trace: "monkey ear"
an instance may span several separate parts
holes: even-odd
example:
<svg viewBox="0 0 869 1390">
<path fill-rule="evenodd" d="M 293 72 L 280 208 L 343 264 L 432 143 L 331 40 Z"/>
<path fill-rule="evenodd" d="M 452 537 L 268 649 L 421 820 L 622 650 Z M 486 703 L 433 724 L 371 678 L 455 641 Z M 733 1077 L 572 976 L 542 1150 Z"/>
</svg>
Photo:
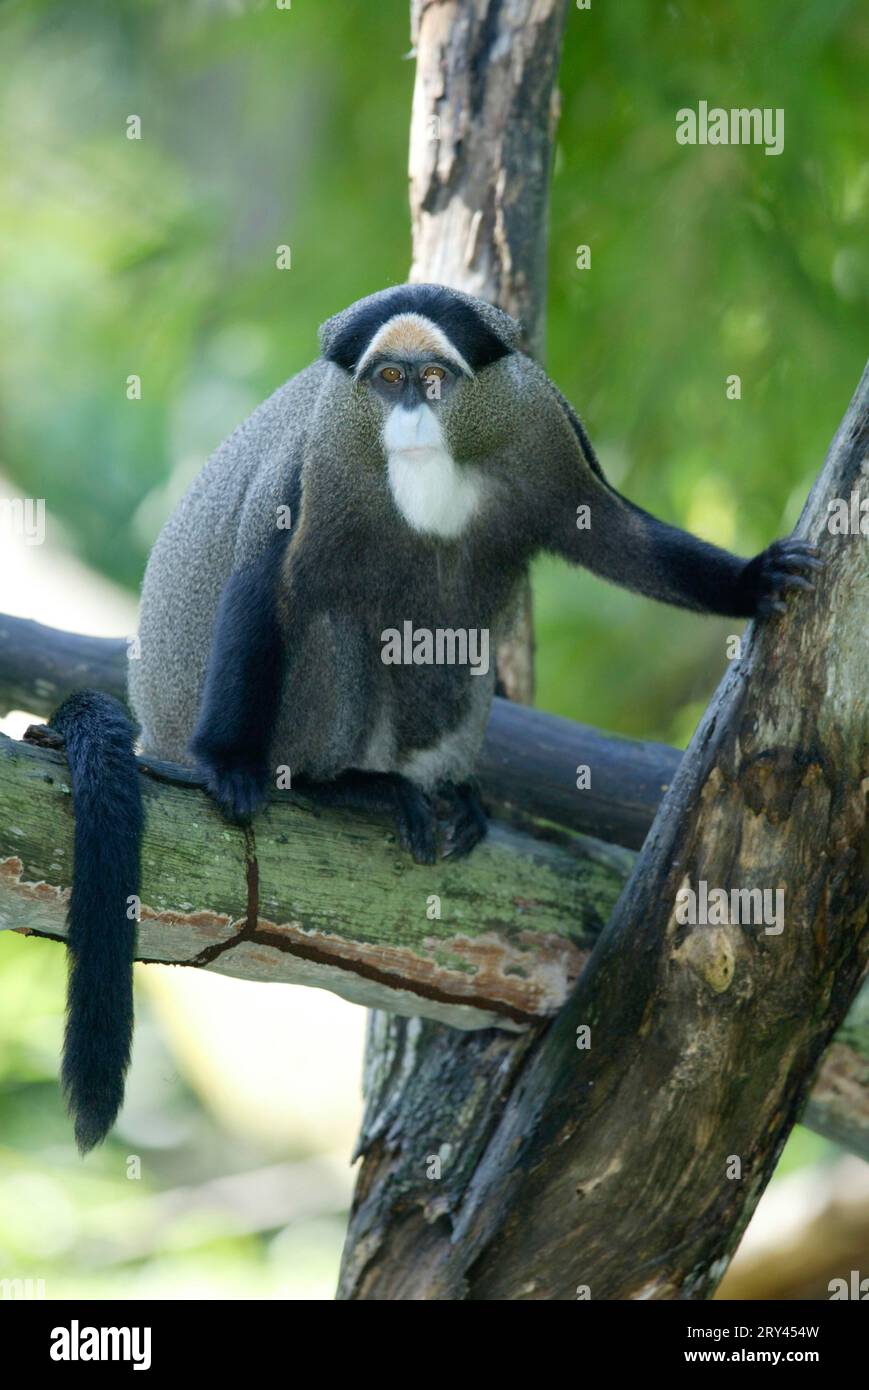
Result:
<svg viewBox="0 0 869 1390">
<path fill-rule="evenodd" d="M 325 321 L 318 329 L 318 338 L 321 357 L 329 359 L 332 355 L 335 345 L 340 337 L 344 335 L 353 318 L 356 305 L 354 304 Z"/>
<path fill-rule="evenodd" d="M 519 347 L 523 331 L 523 327 L 520 321 L 493 305 L 485 301 L 475 299 L 471 301 L 476 312 L 496 336 L 510 349 L 515 349 Z"/>
</svg>

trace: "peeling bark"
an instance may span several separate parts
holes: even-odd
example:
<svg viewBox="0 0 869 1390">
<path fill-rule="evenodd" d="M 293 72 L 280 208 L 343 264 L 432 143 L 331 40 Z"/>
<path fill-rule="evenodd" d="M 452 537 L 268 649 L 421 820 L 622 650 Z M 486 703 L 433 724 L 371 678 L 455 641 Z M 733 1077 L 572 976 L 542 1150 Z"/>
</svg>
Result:
<svg viewBox="0 0 869 1390">
<path fill-rule="evenodd" d="M 325 988 L 355 1002 L 472 1029 L 493 1025 L 514 1031 L 557 1011 L 575 981 L 630 869 L 631 853 L 584 837 L 561 836 L 558 844 L 497 824 L 469 863 L 418 866 L 397 846 L 391 824 L 344 813 L 315 814 L 278 794 L 248 832 L 225 824 L 201 789 L 168 782 L 165 767 L 158 779 L 142 771 L 145 811 L 138 959 L 198 967 L 249 979 L 300 983 Z M 61 753 L 0 737 L 0 926 L 63 939 L 72 871 L 72 811 L 66 764 Z"/>
<path fill-rule="evenodd" d="M 556 83 L 566 11 L 565 0 L 413 0 L 412 35 L 417 67 L 411 122 L 409 166 L 413 245 L 411 280 L 449 284 L 497 304 L 525 324 L 525 349 L 542 360 L 546 275 L 548 187 L 552 144 L 558 105 Z"/>
</svg>

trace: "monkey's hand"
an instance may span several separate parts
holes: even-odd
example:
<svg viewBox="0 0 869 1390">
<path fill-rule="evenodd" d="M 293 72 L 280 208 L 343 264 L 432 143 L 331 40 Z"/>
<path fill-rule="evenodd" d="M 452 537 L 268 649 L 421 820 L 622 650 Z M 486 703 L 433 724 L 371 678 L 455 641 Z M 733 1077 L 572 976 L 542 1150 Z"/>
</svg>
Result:
<svg viewBox="0 0 869 1390">
<path fill-rule="evenodd" d="M 445 805 L 446 814 L 439 817 L 439 823 L 445 828 L 443 858 L 458 858 L 466 856 L 487 833 L 488 825 L 487 815 L 476 786 L 471 781 L 456 785 L 448 781 L 437 788 L 437 799 Z"/>
<path fill-rule="evenodd" d="M 746 564 L 738 580 L 739 588 L 744 599 L 744 612 L 750 616 L 762 616 L 786 611 L 785 595 L 789 589 L 813 590 L 814 586 L 806 575 L 824 568 L 815 547 L 801 540 L 789 539 L 775 542 Z"/>
<path fill-rule="evenodd" d="M 201 753 L 197 757 L 198 768 L 204 776 L 206 790 L 215 801 L 223 816 L 234 824 L 247 825 L 265 801 L 269 786 L 268 770 L 231 759 L 221 760 L 218 755 L 208 756 Z"/>
</svg>

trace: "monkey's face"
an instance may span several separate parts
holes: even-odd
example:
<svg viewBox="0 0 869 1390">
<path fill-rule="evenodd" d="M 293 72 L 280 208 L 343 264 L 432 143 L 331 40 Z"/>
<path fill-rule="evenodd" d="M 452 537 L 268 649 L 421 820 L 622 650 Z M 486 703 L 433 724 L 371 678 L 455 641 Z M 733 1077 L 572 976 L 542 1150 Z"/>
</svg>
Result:
<svg viewBox="0 0 869 1390">
<path fill-rule="evenodd" d="M 356 464 L 363 455 L 370 465 L 384 467 L 384 481 L 400 513 L 415 531 L 452 538 L 460 536 L 490 495 L 490 478 L 518 426 L 517 405 L 509 364 L 520 329 L 514 320 L 480 301 L 439 286 L 403 286 L 368 297 L 328 322 L 320 332 L 324 357 L 346 372 L 352 383 L 350 398 L 357 433 Z"/>
<path fill-rule="evenodd" d="M 516 429 L 515 395 L 503 360 L 476 373 L 452 353 L 435 351 L 430 343 L 424 351 L 401 354 L 389 350 L 368 355 L 361 370 L 357 373 L 356 384 L 374 408 L 382 447 L 387 458 L 399 454 L 410 463 L 415 459 L 421 463 L 434 453 L 448 453 L 455 463 L 483 465 L 501 450 Z"/>
<path fill-rule="evenodd" d="M 459 368 L 442 356 L 426 358 L 419 356 L 399 358 L 379 354 L 368 364 L 359 382 L 373 392 L 382 408 L 383 418 L 381 437 L 386 456 L 396 453 L 412 458 L 415 454 L 421 457 L 434 450 L 443 450 L 449 447 L 444 434 L 441 407 L 460 385 Z"/>
<path fill-rule="evenodd" d="M 397 352 L 387 349 L 369 354 L 357 376 L 356 389 L 376 411 L 378 437 L 385 466 L 385 481 L 396 509 L 413 531 L 450 540 L 461 536 L 479 509 L 482 494 L 474 468 L 460 465 L 452 448 L 451 430 L 445 428 L 451 410 L 461 398 L 466 375 L 457 361 L 445 352 Z"/>
<path fill-rule="evenodd" d="M 357 386 L 379 410 L 379 438 L 386 465 L 386 480 L 397 510 L 414 531 L 448 540 L 459 539 L 485 507 L 490 488 L 492 471 L 496 472 L 510 428 L 509 415 L 502 410 L 487 410 L 493 388 L 504 373 L 502 361 L 485 368 L 480 377 L 450 354 L 430 351 L 400 355 L 384 352 L 371 354 L 357 378 Z"/>
</svg>

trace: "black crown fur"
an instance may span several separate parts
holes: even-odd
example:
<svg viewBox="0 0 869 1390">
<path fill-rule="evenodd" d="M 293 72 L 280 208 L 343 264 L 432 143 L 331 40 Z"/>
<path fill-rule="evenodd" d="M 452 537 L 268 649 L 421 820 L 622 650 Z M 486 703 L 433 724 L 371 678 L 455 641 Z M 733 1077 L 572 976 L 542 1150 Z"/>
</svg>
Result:
<svg viewBox="0 0 869 1390">
<path fill-rule="evenodd" d="M 326 353 L 327 358 L 348 371 L 353 370 L 378 329 L 393 316 L 402 313 L 415 313 L 423 315 L 438 325 L 475 373 L 513 351 L 483 320 L 472 307 L 443 287 L 427 285 L 401 285 L 377 298 L 377 303 L 363 304 Z"/>
</svg>

